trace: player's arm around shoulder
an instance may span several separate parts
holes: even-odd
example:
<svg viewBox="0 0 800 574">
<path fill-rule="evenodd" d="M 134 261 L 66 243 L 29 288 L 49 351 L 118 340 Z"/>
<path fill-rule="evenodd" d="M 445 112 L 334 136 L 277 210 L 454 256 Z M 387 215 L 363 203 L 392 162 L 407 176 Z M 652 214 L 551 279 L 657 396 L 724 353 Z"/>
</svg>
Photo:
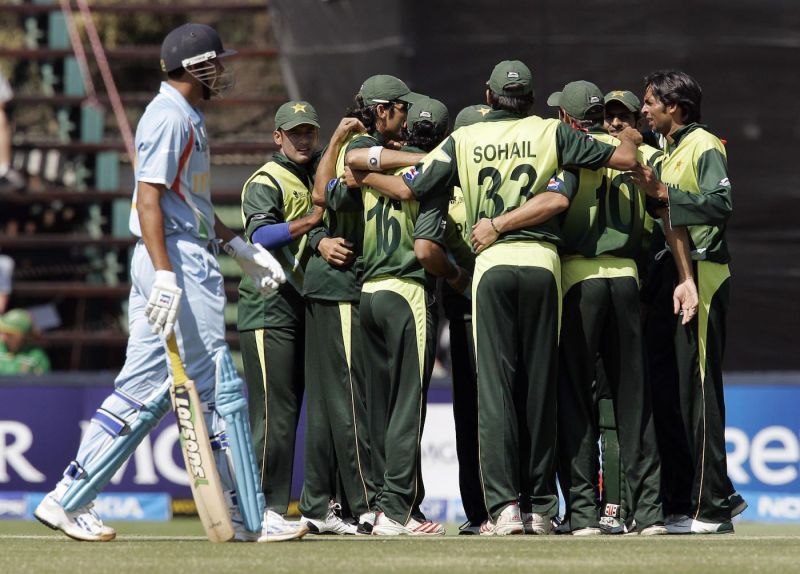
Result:
<svg viewBox="0 0 800 574">
<path fill-rule="evenodd" d="M 326 190 L 330 183 L 336 176 L 336 163 L 342 148 L 354 135 L 365 131 L 363 124 L 355 118 L 346 118 L 341 120 L 321 156 L 315 174 L 312 195 L 314 205 L 326 208 Z"/>
</svg>

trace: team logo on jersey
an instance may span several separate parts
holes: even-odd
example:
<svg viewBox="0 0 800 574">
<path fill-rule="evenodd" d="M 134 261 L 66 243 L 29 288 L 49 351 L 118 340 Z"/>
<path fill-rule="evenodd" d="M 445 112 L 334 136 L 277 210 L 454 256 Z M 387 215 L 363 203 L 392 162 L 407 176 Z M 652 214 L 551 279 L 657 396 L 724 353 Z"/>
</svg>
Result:
<svg viewBox="0 0 800 574">
<path fill-rule="evenodd" d="M 728 177 L 726 177 L 721 180 L 720 179 L 719 185 L 722 186 L 726 187 L 730 187 L 730 181 Z"/>
<path fill-rule="evenodd" d="M 552 177 L 549 181 L 546 188 L 548 190 L 546 191 L 559 192 L 563 190 L 563 182 L 555 177 Z"/>
<path fill-rule="evenodd" d="M 419 173 L 416 169 L 415 167 L 411 167 L 403 176 L 404 180 L 409 184 L 415 180 Z"/>
<path fill-rule="evenodd" d="M 336 178 L 332 178 L 328 183 L 326 188 L 328 192 L 331 192 L 337 185 L 340 179 Z"/>
</svg>

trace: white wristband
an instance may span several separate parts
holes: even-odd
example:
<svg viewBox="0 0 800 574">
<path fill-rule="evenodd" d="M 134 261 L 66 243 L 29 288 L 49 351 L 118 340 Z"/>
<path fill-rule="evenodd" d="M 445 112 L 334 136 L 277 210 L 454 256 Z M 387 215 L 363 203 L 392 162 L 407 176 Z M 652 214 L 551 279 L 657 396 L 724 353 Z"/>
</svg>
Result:
<svg viewBox="0 0 800 574">
<path fill-rule="evenodd" d="M 381 146 L 373 146 L 369 148 L 368 162 L 368 166 L 370 171 L 381 171 L 381 154 L 384 148 Z"/>
<path fill-rule="evenodd" d="M 176 275 L 174 272 L 166 270 L 156 270 L 155 272 L 154 283 L 166 284 L 175 286 L 177 284 L 176 279 Z"/>
</svg>

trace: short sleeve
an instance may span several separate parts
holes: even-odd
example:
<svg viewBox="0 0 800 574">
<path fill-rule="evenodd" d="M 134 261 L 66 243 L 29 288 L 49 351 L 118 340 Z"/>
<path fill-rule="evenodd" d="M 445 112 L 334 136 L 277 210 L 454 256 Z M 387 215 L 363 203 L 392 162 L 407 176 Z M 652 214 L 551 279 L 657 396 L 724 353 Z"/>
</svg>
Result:
<svg viewBox="0 0 800 574">
<path fill-rule="evenodd" d="M 432 195 L 437 195 L 441 194 L 448 198 L 453 187 L 460 185 L 457 162 L 455 141 L 451 135 L 421 160 L 416 166 L 403 175 L 404 180 L 414 195 L 419 199 Z"/>
<path fill-rule="evenodd" d="M 145 118 L 141 130 L 142 137 L 137 146 L 137 180 L 155 184 L 161 184 L 171 187 L 179 172 L 181 159 L 190 143 L 192 132 L 187 120 L 183 119 L 177 114 L 162 114 L 158 117 L 162 120 L 157 123 L 149 123 L 149 118 Z"/>
<path fill-rule="evenodd" d="M 564 123 L 558 126 L 556 135 L 559 165 L 563 167 L 574 167 L 595 170 L 605 165 L 614 153 L 615 146 L 598 141 L 589 134 L 577 130 Z"/>
</svg>

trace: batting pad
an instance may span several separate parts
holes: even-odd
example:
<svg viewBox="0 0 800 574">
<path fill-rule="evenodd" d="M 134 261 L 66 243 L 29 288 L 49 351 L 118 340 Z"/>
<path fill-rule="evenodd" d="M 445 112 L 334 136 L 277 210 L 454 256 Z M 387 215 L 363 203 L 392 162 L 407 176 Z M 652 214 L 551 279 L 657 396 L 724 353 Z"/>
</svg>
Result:
<svg viewBox="0 0 800 574">
<path fill-rule="evenodd" d="M 260 487 L 260 479 L 254 453 L 248 415 L 248 404 L 243 392 L 244 383 L 236 371 L 229 349 L 226 345 L 219 351 L 216 361 L 216 411 L 223 418 L 228 444 L 228 453 L 233 466 L 232 472 L 236 489 L 236 498 L 245 528 L 251 532 L 260 532 L 262 519 L 265 508 L 265 499 Z"/>
<path fill-rule="evenodd" d="M 138 412 L 134 421 L 127 426 L 123 425 L 109 429 L 104 428 L 108 433 L 119 428 L 117 432 L 106 449 L 83 467 L 67 489 L 60 502 L 66 511 L 73 512 L 94 500 L 98 494 L 108 483 L 117 471 L 135 450 L 141 442 L 158 424 L 171 407 L 169 391 L 170 382 L 169 378 L 164 386 L 151 396 L 147 402 L 134 405 Z"/>
</svg>

